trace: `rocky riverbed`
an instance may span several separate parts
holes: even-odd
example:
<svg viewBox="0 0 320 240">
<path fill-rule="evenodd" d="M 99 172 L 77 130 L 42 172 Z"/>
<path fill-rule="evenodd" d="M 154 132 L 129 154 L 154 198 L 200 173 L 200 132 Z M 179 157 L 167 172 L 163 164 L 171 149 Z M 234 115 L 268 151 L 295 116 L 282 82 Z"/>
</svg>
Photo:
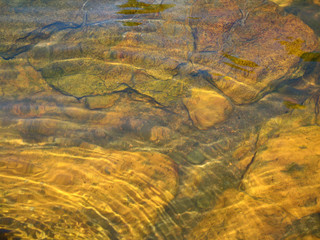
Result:
<svg viewBox="0 0 320 240">
<path fill-rule="evenodd" d="M 320 239 L 319 195 L 320 169 L 319 89 L 320 51 L 317 13 L 311 14 L 318 2 L 243 0 L 112 1 L 100 0 L 74 1 L 17 0 L 13 1 L 0 0 L 0 235 L 1 239 L 247 239 Z"/>
</svg>

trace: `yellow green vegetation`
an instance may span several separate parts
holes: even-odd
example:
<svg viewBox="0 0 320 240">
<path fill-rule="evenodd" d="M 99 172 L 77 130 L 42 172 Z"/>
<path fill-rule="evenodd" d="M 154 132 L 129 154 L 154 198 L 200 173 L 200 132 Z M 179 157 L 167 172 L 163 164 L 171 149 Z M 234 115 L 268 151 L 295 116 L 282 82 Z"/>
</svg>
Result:
<svg viewBox="0 0 320 240">
<path fill-rule="evenodd" d="M 128 9 L 124 9 L 116 13 L 121 14 L 143 14 L 156 13 L 161 12 L 167 9 L 171 8 L 175 6 L 174 4 L 150 4 L 142 2 L 139 2 L 135 0 L 128 0 L 128 2 L 124 4 L 120 5 L 118 5 L 118 7 L 123 8 L 130 8 Z"/>
<path fill-rule="evenodd" d="M 280 44 L 283 45 L 288 53 L 289 54 L 297 56 L 307 62 L 320 62 L 320 52 L 304 52 L 302 49 L 302 44 L 305 42 L 301 39 L 296 39 L 292 41 L 279 41 Z"/>
<path fill-rule="evenodd" d="M 138 26 L 142 24 L 143 23 L 137 22 L 131 22 L 127 21 L 129 22 L 123 22 L 121 23 L 125 26 Z"/>
<path fill-rule="evenodd" d="M 120 91 L 126 88 L 129 83 L 132 76 L 133 70 L 131 66 L 124 65 L 120 64 L 106 63 L 102 61 L 90 59 L 81 59 L 77 59 L 58 61 L 47 66 L 41 70 L 42 75 L 51 86 L 63 93 L 67 95 L 71 95 L 79 98 L 80 97 L 91 95 L 101 95 L 115 91 Z M 118 80 L 121 79 L 121 82 Z"/>
<path fill-rule="evenodd" d="M 52 63 L 41 69 L 42 75 L 48 84 L 65 95 L 70 95 L 78 98 L 87 97 L 87 106 L 92 109 L 110 107 L 113 103 L 115 98 L 108 95 L 114 92 L 122 91 L 129 88 L 135 89 L 140 93 L 152 98 L 163 105 L 168 105 L 186 92 L 187 84 L 181 80 L 176 80 L 160 75 L 156 77 L 146 72 L 131 65 L 119 63 L 101 61 L 88 58 L 78 58 L 59 61 Z"/>
<path fill-rule="evenodd" d="M 302 39 L 296 39 L 292 41 L 279 41 L 280 44 L 284 46 L 288 54 L 293 55 L 299 56 L 299 57 L 304 53 L 301 49 L 301 47 L 304 42 Z"/>
<path fill-rule="evenodd" d="M 305 61 L 310 62 L 320 62 L 320 52 L 304 52 L 300 57 Z"/>
<path fill-rule="evenodd" d="M 243 59 L 233 56 L 230 55 L 226 53 L 224 54 L 223 55 L 223 56 L 231 61 L 236 64 L 242 66 L 254 68 L 259 66 L 259 65 L 252 61 L 247 60 Z"/>
<path fill-rule="evenodd" d="M 137 81 L 137 83 L 134 87 L 135 89 L 141 93 L 149 96 L 153 98 L 158 102 L 164 105 L 169 105 L 171 101 L 175 100 L 185 92 L 185 85 L 182 81 L 178 81 L 171 79 L 165 80 L 161 80 L 149 79 L 149 81 L 144 82 L 140 81 L 142 82 Z"/>
<path fill-rule="evenodd" d="M 284 101 L 283 103 L 287 108 L 292 109 L 301 109 L 305 108 L 305 106 L 289 101 Z"/>
</svg>

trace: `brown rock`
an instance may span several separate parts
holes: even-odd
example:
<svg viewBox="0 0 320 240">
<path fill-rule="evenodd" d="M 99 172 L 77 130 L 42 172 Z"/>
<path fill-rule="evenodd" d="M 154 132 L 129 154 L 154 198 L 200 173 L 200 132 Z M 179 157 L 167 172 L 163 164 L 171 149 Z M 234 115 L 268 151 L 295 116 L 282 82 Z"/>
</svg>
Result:
<svg viewBox="0 0 320 240">
<path fill-rule="evenodd" d="M 313 4 L 320 5 L 320 1 L 318 0 L 272 0 L 272 2 L 274 2 L 280 6 L 283 7 L 287 7 L 293 4 L 294 5 L 302 4 L 306 5 L 311 4 L 309 5 Z"/>
<path fill-rule="evenodd" d="M 205 130 L 213 126 L 218 123 L 225 121 L 232 110 L 232 106 L 228 100 L 223 96 L 212 90 L 199 89 L 193 88 L 190 98 L 185 98 L 183 102 L 188 110 L 190 118 L 195 126 L 201 130 Z"/>
<path fill-rule="evenodd" d="M 320 9 L 320 1 L 318 0 L 293 0 L 290 5 L 285 6 L 285 11 L 297 16 L 299 18 L 311 28 L 313 29 L 315 33 L 319 36 L 320 34 L 320 27 L 319 29 L 320 21 L 320 17 L 319 13 Z"/>
<path fill-rule="evenodd" d="M 300 77 L 304 71 L 300 62 L 300 54 L 315 51 L 318 41 L 312 30 L 291 14 L 285 15 L 277 5 L 260 0 L 252 1 L 248 4 L 243 0 L 209 1 L 199 0 L 190 5 L 181 0 L 177 1 L 167 1 L 162 7 L 156 6 L 150 0 L 145 3 L 156 8 L 149 12 L 136 2 L 141 11 L 130 11 L 130 5 L 116 6 L 116 0 L 107 5 L 102 1 L 87 2 L 83 8 L 81 4 L 72 5 L 70 1 L 64 1 L 54 6 L 57 11 L 48 12 L 52 3 L 43 3 L 33 9 L 40 14 L 26 13 L 8 14 L 22 7 L 28 6 L 29 1 L 23 1 L 17 5 L 11 4 L 2 10 L 11 23 L 17 18 L 21 18 L 32 24 L 27 27 L 23 24 L 13 24 L 14 32 L 4 32 L 5 46 L 1 46 L 0 55 L 6 60 L 27 51 L 31 62 L 42 74 L 49 84 L 64 94 L 80 97 L 91 95 L 99 95 L 123 90 L 122 86 L 128 86 L 166 106 L 175 104 L 176 100 L 185 96 L 194 84 L 205 84 L 208 80 L 238 104 L 250 103 L 258 100 L 284 80 Z M 189 82 L 182 76 L 193 76 L 198 75 L 202 83 Z M 80 24 L 86 11 L 89 23 L 96 22 L 86 25 L 86 31 L 82 31 L 84 26 Z M 286 47 L 285 43 L 294 44 L 299 54 L 293 53 Z M 127 19 L 128 15 L 137 17 L 131 25 Z M 37 27 L 34 22 L 40 23 Z M 70 21 L 73 16 L 74 22 Z"/>
<path fill-rule="evenodd" d="M 25 59 L 18 59 L 10 60 L 6 61 L 0 58 L 0 96 L 4 99 L 9 99 L 16 98 L 21 99 L 24 97 L 31 96 L 36 93 L 43 92 L 49 89 L 49 87 L 42 77 L 40 73 L 30 66 Z"/>
<path fill-rule="evenodd" d="M 153 128 L 152 126 L 150 140 L 154 142 L 157 142 L 170 139 L 172 132 L 169 128 L 161 126 L 154 126 Z"/>
<path fill-rule="evenodd" d="M 9 110 L 11 114 L 18 116 L 22 118 L 29 118 L 40 117 L 46 114 L 51 113 L 55 113 L 59 112 L 59 110 L 57 106 L 53 103 L 43 102 L 35 103 L 37 102 L 31 102 L 25 99 L 23 102 L 18 102 L 14 104 L 11 106 L 6 106 L 8 110 Z"/>
<path fill-rule="evenodd" d="M 197 51 L 193 55 L 194 62 L 210 67 L 209 73 L 212 75 L 212 81 L 216 86 L 237 103 L 242 104 L 258 100 L 267 92 L 280 82 L 289 77 L 301 75 L 302 71 L 298 68 L 299 57 L 290 54 L 287 50 L 281 43 L 281 41 L 291 42 L 297 40 L 302 40 L 305 44 L 297 44 L 296 48 L 301 49 L 302 52 L 311 51 L 317 47 L 317 39 L 313 32 L 310 28 L 306 28 L 303 23 L 292 15 L 283 15 L 280 9 L 274 4 L 270 3 L 266 4 L 261 1 L 253 1 L 247 5 L 241 1 L 222 1 L 217 4 L 213 1 L 208 1 L 200 0 L 195 2 L 192 9 L 192 18 L 190 24 L 197 36 L 195 43 L 197 47 Z M 300 36 L 300 29 L 304 32 L 304 36 Z"/>
</svg>

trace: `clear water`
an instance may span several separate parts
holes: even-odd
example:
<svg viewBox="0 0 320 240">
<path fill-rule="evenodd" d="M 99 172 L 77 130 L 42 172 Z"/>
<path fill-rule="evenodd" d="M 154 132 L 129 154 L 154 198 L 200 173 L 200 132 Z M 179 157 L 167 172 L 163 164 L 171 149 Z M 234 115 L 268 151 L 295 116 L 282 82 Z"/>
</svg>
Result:
<svg viewBox="0 0 320 240">
<path fill-rule="evenodd" d="M 320 57 L 319 41 L 320 1 L 246 1 L 240 0 L 116 1 L 96 0 L 78 1 L 18 0 L 12 1 L 0 0 L 0 239 L 241 239 L 320 239 L 320 169 L 319 89 Z"/>
</svg>

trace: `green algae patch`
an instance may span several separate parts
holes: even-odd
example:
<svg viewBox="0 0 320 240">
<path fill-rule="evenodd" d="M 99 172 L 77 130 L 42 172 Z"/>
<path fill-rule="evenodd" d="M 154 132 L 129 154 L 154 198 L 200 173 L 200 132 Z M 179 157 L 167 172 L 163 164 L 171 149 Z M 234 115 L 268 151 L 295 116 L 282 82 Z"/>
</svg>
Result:
<svg viewBox="0 0 320 240">
<path fill-rule="evenodd" d="M 304 109 L 305 107 L 305 106 L 289 101 L 284 101 L 283 103 L 287 108 L 292 109 Z"/>
<path fill-rule="evenodd" d="M 293 41 L 279 41 L 280 44 L 285 47 L 285 51 L 286 50 L 288 54 L 293 55 L 300 57 L 304 52 L 301 49 L 302 45 L 304 42 L 303 40 L 298 38 L 293 40 L 290 38 L 288 39 Z"/>
<path fill-rule="evenodd" d="M 123 26 L 138 26 L 142 24 L 143 23 L 137 22 L 122 22 Z"/>
<path fill-rule="evenodd" d="M 229 66 L 234 69 L 235 69 L 248 73 L 248 74 L 253 72 L 253 69 L 258 67 L 259 65 L 252 61 L 251 61 L 233 56 L 226 53 L 225 53 L 222 55 L 232 63 L 224 61 L 223 64 L 225 64 Z"/>
<path fill-rule="evenodd" d="M 292 41 L 279 41 L 280 44 L 283 45 L 288 53 L 288 54 L 293 55 L 300 57 L 303 61 L 308 62 L 320 62 L 320 52 L 305 52 L 302 50 L 302 46 L 304 42 L 304 41 L 300 39 L 296 39 Z"/>
<path fill-rule="evenodd" d="M 58 61 L 52 63 L 41 69 L 42 76 L 45 78 L 53 78 L 76 74 L 78 73 L 95 74 L 93 75 L 102 74 L 105 70 L 105 64 L 101 61 L 95 60 L 88 58 L 77 58 L 73 59 L 70 59 Z"/>
<path fill-rule="evenodd" d="M 151 75 L 145 72 L 141 72 L 137 71 L 134 75 L 134 83 L 133 88 L 142 94 L 147 95 L 151 97 L 159 103 L 163 105 L 169 105 L 171 101 L 175 101 L 185 93 L 188 86 L 185 82 L 179 80 L 169 79 L 158 79 Z"/>
<path fill-rule="evenodd" d="M 49 85 L 60 92 L 65 95 L 70 95 L 78 98 L 89 95 L 103 94 L 107 90 L 104 86 L 103 80 L 99 77 L 95 75 L 85 74 L 73 74 L 75 75 L 64 76 L 57 78 L 47 78 L 46 80 Z"/>
<path fill-rule="evenodd" d="M 300 57 L 302 59 L 307 62 L 320 62 L 320 52 L 307 52 L 303 53 Z"/>
<path fill-rule="evenodd" d="M 184 82 L 180 80 L 168 79 L 159 79 L 131 65 L 113 62 L 107 62 L 86 58 L 78 58 L 54 62 L 41 69 L 42 76 L 50 86 L 65 95 L 69 95 L 77 98 L 101 96 L 94 99 L 87 98 L 87 106 L 92 109 L 107 108 L 110 103 L 104 103 L 107 97 L 105 95 L 131 88 L 146 96 L 152 98 L 162 105 L 169 105 L 172 101 L 176 101 L 180 97 L 186 92 L 186 87 Z"/>
<path fill-rule="evenodd" d="M 255 68 L 259 66 L 259 65 L 252 61 L 247 60 L 243 59 L 233 56 L 230 55 L 226 53 L 224 54 L 223 55 L 223 56 L 231 61 L 236 64 L 241 66 Z"/>
<path fill-rule="evenodd" d="M 118 5 L 118 7 L 123 8 L 146 8 L 154 4 L 143 3 L 145 2 L 140 2 L 136 0 L 128 0 L 128 2 L 124 4 L 120 5 Z"/>
<path fill-rule="evenodd" d="M 66 95 L 70 95 L 79 98 L 86 96 L 102 95 L 116 91 L 120 91 L 126 89 L 132 77 L 132 67 L 125 65 L 110 63 L 106 63 L 102 61 L 89 59 L 74 59 L 72 60 L 67 60 L 55 62 L 47 66 L 41 70 L 42 75 L 50 86 L 62 93 Z"/>
<path fill-rule="evenodd" d="M 119 8 L 127 8 L 129 9 L 124 9 L 120 11 L 116 12 L 119 14 L 143 14 L 158 13 L 166 10 L 175 6 L 175 4 L 150 4 L 134 0 L 130 0 L 126 3 L 121 5 L 118 5 Z"/>
<path fill-rule="evenodd" d="M 107 94 L 109 95 L 100 96 L 88 97 L 87 96 L 85 101 L 88 108 L 91 109 L 102 109 L 112 107 L 120 97 L 119 94 Z"/>
</svg>

